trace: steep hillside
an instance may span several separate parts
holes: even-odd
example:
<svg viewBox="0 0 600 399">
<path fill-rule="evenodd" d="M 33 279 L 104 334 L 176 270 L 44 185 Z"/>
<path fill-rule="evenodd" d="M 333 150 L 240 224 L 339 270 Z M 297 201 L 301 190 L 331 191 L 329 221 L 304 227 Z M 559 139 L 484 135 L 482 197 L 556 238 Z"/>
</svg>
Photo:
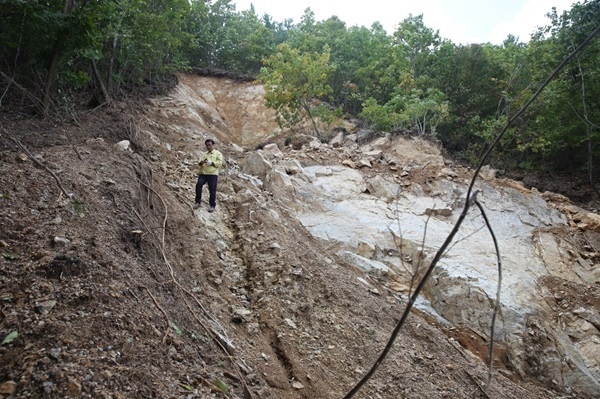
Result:
<svg viewBox="0 0 600 399">
<path fill-rule="evenodd" d="M 262 108 L 260 86 L 181 75 L 179 86 L 168 96 L 150 100 L 142 108 L 121 104 L 118 108 L 81 111 L 70 121 L 42 121 L 11 113 L 1 113 L 0 214 L 0 295 L 1 301 L 0 394 L 5 397 L 32 398 L 94 397 L 98 398 L 340 398 L 360 379 L 379 355 L 406 304 L 402 297 L 340 256 L 313 235 L 299 222 L 295 210 L 240 169 L 257 145 L 283 137 L 273 121 L 271 112 Z M 560 389 L 560 384 L 524 376 L 509 367 L 500 343 L 493 382 L 485 392 L 487 339 L 470 329 L 446 324 L 415 309 L 389 355 L 371 381 L 355 396 L 362 398 L 530 398 L 591 397 L 589 393 Z M 215 213 L 192 209 L 195 161 L 206 137 L 215 137 L 227 161 L 219 182 L 218 208 Z M 340 163 L 337 158 L 302 147 L 302 166 Z M 552 286 L 565 287 L 555 293 L 566 298 L 582 286 L 555 281 Z M 587 297 L 598 312 L 598 284 L 587 287 Z M 187 98 L 201 97 L 195 109 L 188 106 Z"/>
</svg>

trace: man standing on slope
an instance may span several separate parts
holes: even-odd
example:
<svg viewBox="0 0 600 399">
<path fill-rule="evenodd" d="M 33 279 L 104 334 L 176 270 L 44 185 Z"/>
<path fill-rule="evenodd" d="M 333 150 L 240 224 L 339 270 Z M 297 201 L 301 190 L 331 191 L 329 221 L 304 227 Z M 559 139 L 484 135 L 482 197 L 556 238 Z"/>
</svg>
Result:
<svg viewBox="0 0 600 399">
<path fill-rule="evenodd" d="M 222 155 L 219 151 L 215 149 L 215 142 L 211 139 L 206 139 L 205 144 L 207 151 L 202 153 L 200 156 L 199 161 L 200 170 L 198 175 L 198 179 L 195 190 L 195 202 L 194 209 L 198 209 L 201 205 L 202 191 L 204 184 L 208 184 L 209 192 L 209 212 L 214 212 L 216 205 L 216 195 L 217 189 L 218 171 L 222 164 L 223 160 Z"/>
</svg>

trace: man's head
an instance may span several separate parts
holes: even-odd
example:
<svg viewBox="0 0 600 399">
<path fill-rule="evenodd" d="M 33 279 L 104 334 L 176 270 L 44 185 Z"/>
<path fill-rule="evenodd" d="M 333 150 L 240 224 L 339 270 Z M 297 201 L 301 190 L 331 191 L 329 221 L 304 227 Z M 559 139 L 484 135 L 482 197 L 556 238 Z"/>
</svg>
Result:
<svg viewBox="0 0 600 399">
<path fill-rule="evenodd" d="M 205 145 L 208 151 L 211 151 L 215 145 L 215 144 L 214 140 L 210 139 L 206 139 L 208 140 L 205 140 Z"/>
</svg>

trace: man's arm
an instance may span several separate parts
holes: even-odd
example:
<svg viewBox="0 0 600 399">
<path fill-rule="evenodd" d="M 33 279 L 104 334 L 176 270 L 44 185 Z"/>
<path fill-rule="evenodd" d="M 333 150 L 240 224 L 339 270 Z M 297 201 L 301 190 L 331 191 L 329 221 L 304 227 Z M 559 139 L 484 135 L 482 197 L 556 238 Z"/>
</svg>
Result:
<svg viewBox="0 0 600 399">
<path fill-rule="evenodd" d="M 219 168 L 222 166 L 223 161 L 222 152 L 221 154 L 218 150 L 217 153 L 215 155 L 213 163 L 213 166 L 218 169 Z"/>
<path fill-rule="evenodd" d="M 206 153 L 201 153 L 201 154 L 198 161 L 198 165 L 202 166 L 204 161 L 206 161 L 207 157 Z"/>
</svg>

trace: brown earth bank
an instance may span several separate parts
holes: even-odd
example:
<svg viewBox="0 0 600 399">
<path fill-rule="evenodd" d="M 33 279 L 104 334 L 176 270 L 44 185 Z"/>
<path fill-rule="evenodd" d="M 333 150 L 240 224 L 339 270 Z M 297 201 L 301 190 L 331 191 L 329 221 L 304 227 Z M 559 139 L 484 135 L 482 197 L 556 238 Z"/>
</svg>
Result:
<svg viewBox="0 0 600 399">
<path fill-rule="evenodd" d="M 591 184 L 586 180 L 585 171 L 581 171 L 579 174 L 569 173 L 537 173 L 533 171 L 528 172 L 518 171 L 514 171 L 506 173 L 506 177 L 512 179 L 520 181 L 529 189 L 534 188 L 541 192 L 547 191 L 560 194 L 568 197 L 570 201 L 582 208 L 595 213 L 600 212 L 600 184 L 595 182 Z"/>
<path fill-rule="evenodd" d="M 9 398 L 341 398 L 365 374 L 382 350 L 407 303 L 385 289 L 371 290 L 357 279 L 363 275 L 330 252 L 311 236 L 285 207 L 235 173 L 224 173 L 219 180 L 218 212 L 192 211 L 194 176 L 180 167 L 192 164 L 202 142 L 157 123 L 147 106 L 122 103 L 114 107 L 80 110 L 66 120 L 41 120 L 6 111 L 1 111 L 0 170 L 0 340 L 0 395 Z M 426 315 L 413 311 L 387 358 L 356 398 L 551 398 L 584 397 L 575 392 L 558 392 L 552 381 L 524 380 L 505 366 L 502 346 L 497 346 L 492 385 L 487 387 L 487 340 L 472 331 L 441 325 Z M 229 171 L 235 170 L 237 154 L 223 143 Z M 545 281 L 552 291 L 580 290 L 558 281 Z M 121 150 L 115 143 L 130 139 L 131 150 Z M 156 144 L 152 136 L 173 144 L 168 148 Z M 596 288 L 588 292 L 597 303 L 600 295 Z"/>
</svg>

